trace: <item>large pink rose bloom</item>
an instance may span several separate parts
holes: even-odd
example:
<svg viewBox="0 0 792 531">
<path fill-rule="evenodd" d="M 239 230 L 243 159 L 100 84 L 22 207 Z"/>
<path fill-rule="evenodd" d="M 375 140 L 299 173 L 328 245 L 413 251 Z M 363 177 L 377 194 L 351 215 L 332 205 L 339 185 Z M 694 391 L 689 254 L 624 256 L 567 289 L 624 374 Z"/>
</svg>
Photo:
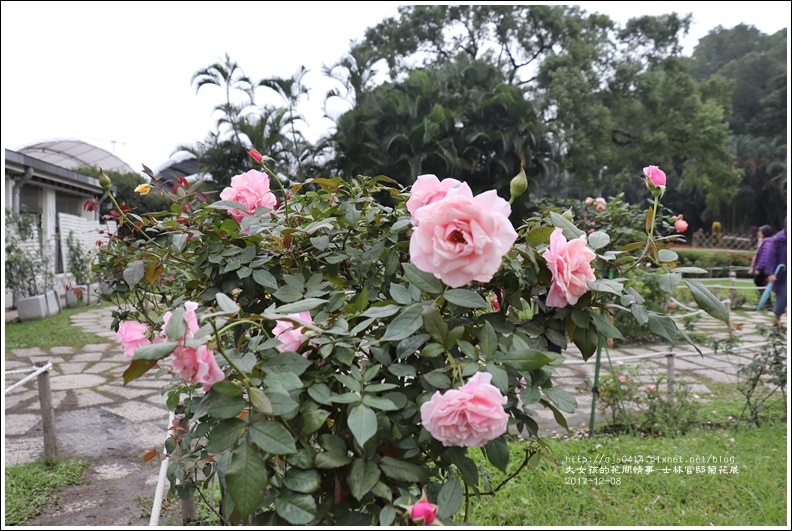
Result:
<svg viewBox="0 0 792 531">
<path fill-rule="evenodd" d="M 586 240 L 585 235 L 567 242 L 562 229 L 556 228 L 550 237 L 550 247 L 542 254 L 547 262 L 552 275 L 552 284 L 545 303 L 549 306 L 561 308 L 577 302 L 581 296 L 589 290 L 586 282 L 595 280 L 595 275 L 590 263 L 596 256 L 594 252 L 586 246 Z"/>
<path fill-rule="evenodd" d="M 206 347 L 206 345 L 201 345 L 197 349 L 188 347 L 180 346 L 176 347 L 172 353 L 173 368 L 180 374 L 181 378 L 192 383 L 203 383 L 203 391 L 208 391 L 214 383 L 225 379 L 225 375 L 216 362 L 213 352 Z"/>
<path fill-rule="evenodd" d="M 134 321 L 124 321 L 119 324 L 119 328 L 116 335 L 122 345 L 124 353 L 133 358 L 135 350 L 140 347 L 152 344 L 152 342 L 146 334 L 148 331 L 148 327 L 142 323 Z"/>
<path fill-rule="evenodd" d="M 478 372 L 464 385 L 457 389 L 448 390 L 443 395 L 437 390 L 430 400 L 421 406 L 421 422 L 434 438 L 442 442 L 444 446 L 481 446 L 507 432 L 508 416 L 502 406 L 508 401 L 491 382 L 492 375 L 485 372 Z"/>
<path fill-rule="evenodd" d="M 282 342 L 276 347 L 279 351 L 283 352 L 287 351 L 295 353 L 308 336 L 303 333 L 304 326 L 296 326 L 293 322 L 286 320 L 277 320 L 273 332 L 274 337 Z M 297 319 L 303 322 L 312 324 L 313 322 L 309 310 L 303 312 L 288 314 L 287 316 L 291 318 Z"/>
<path fill-rule="evenodd" d="M 246 210 L 236 209 L 229 209 L 228 213 L 238 222 L 247 216 L 255 213 L 257 207 L 263 207 L 271 209 L 275 208 L 277 201 L 275 196 L 270 190 L 270 182 L 267 174 L 253 169 L 245 173 L 232 178 L 230 187 L 226 187 L 220 194 L 220 199 L 238 202 L 245 206 Z"/>
<path fill-rule="evenodd" d="M 484 282 L 489 281 L 501 265 L 502 258 L 510 249 L 518 237 L 508 217 L 511 212 L 509 204 L 494 191 L 489 191 L 474 197 L 469 196 L 469 188 L 461 187 L 450 190 L 444 199 L 427 205 L 417 210 L 415 214 L 418 223 L 411 237 L 409 250 L 412 263 L 420 270 L 431 273 L 452 288 L 461 287 L 474 280 Z"/>
<path fill-rule="evenodd" d="M 411 221 L 414 226 L 418 225 L 415 215 L 418 209 L 425 206 L 444 199 L 450 190 L 457 187 L 464 188 L 462 192 L 473 198 L 472 192 L 467 184 L 451 178 L 447 178 L 440 181 L 434 174 L 419 175 L 411 189 L 410 199 L 406 203 L 407 210 L 411 215 Z"/>
</svg>

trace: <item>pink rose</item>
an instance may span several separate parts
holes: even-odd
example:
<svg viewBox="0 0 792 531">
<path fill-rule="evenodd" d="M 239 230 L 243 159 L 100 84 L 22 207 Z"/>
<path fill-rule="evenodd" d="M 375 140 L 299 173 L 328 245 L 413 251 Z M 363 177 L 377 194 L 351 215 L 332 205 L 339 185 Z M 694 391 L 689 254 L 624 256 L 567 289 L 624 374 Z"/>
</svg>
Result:
<svg viewBox="0 0 792 531">
<path fill-rule="evenodd" d="M 625 375 L 619 375 L 618 380 L 622 383 L 626 382 L 627 378 Z"/>
<path fill-rule="evenodd" d="M 426 402 L 421 407 L 421 422 L 431 435 L 445 446 L 481 446 L 505 433 L 507 429 L 508 417 L 503 407 L 507 400 L 491 382 L 492 375 L 485 372 L 478 372 L 464 385 L 457 389 L 451 389 L 442 394 L 438 391 Z"/>
<path fill-rule="evenodd" d="M 187 325 L 187 330 L 184 337 L 186 339 L 193 339 L 196 332 L 198 331 L 199 327 L 195 311 L 198 307 L 198 303 L 191 301 L 186 301 L 184 304 L 184 309 L 183 318 Z M 163 339 L 168 339 L 165 330 L 173 313 L 169 311 L 163 315 L 163 325 L 160 334 Z"/>
<path fill-rule="evenodd" d="M 648 392 L 652 392 L 656 390 L 656 386 L 652 384 L 650 384 L 646 386 L 647 393 Z"/>
<path fill-rule="evenodd" d="M 587 206 L 592 204 L 594 200 L 590 197 L 588 197 L 585 199 L 585 203 Z"/>
<path fill-rule="evenodd" d="M 225 379 L 225 375 L 216 362 L 213 352 L 208 349 L 206 345 L 201 345 L 197 349 L 188 347 L 180 346 L 176 347 L 172 353 L 173 368 L 180 374 L 181 378 L 192 383 L 203 383 L 203 391 L 208 391 L 214 383 Z"/>
<path fill-rule="evenodd" d="M 461 287 L 474 280 L 488 282 L 500 267 L 503 257 L 517 240 L 517 234 L 508 218 L 511 212 L 508 202 L 497 196 L 496 191 L 489 191 L 472 198 L 468 187 L 463 185 L 448 192 L 444 199 L 431 203 L 415 211 L 417 225 L 411 237 L 409 250 L 412 263 L 420 270 L 431 273 L 452 288 Z"/>
<path fill-rule="evenodd" d="M 684 233 L 688 228 L 688 223 L 682 219 L 679 219 L 674 222 L 674 226 L 678 234 L 679 233 Z"/>
<path fill-rule="evenodd" d="M 413 521 L 419 525 L 431 525 L 436 518 L 438 509 L 437 505 L 428 502 L 425 495 L 417 503 L 413 505 L 410 512 L 410 516 Z"/>
<path fill-rule="evenodd" d="M 666 174 L 657 166 L 652 166 L 654 165 L 643 168 L 643 172 L 646 177 L 645 181 L 648 189 L 651 191 L 657 187 L 660 191 L 660 197 L 664 194 L 666 186 Z"/>
<path fill-rule="evenodd" d="M 596 198 L 597 205 L 596 203 L 595 209 L 598 211 L 602 211 L 606 210 L 606 207 L 607 203 L 605 199 L 601 197 L 597 197 L 599 198 Z"/>
<path fill-rule="evenodd" d="M 417 177 L 416 181 L 411 188 L 410 198 L 406 204 L 408 211 L 411 215 L 411 221 L 414 226 L 418 225 L 415 215 L 416 211 L 420 208 L 430 204 L 444 199 L 450 190 L 455 187 L 464 188 L 464 192 L 472 198 L 472 192 L 467 184 L 451 178 L 447 178 L 440 181 L 434 174 L 425 174 Z"/>
<path fill-rule="evenodd" d="M 246 210 L 234 209 L 229 209 L 228 213 L 238 222 L 247 216 L 255 213 L 257 207 L 263 207 L 271 209 L 275 208 L 277 200 L 270 190 L 270 182 L 267 174 L 255 170 L 251 170 L 245 173 L 232 178 L 230 187 L 226 187 L 220 194 L 220 199 L 238 202 L 244 206 Z"/>
<path fill-rule="evenodd" d="M 282 343 L 276 347 L 281 352 L 287 351 L 292 352 L 296 352 L 302 343 L 307 339 L 307 335 L 303 333 L 304 326 L 297 326 L 292 321 L 284 320 L 277 320 L 276 325 L 273 330 L 273 335 Z M 312 324 L 313 322 L 309 310 L 304 312 L 288 314 L 287 316 L 291 318 L 297 319 L 303 322 Z"/>
<path fill-rule="evenodd" d="M 134 357 L 135 350 L 140 347 L 152 344 L 152 342 L 146 333 L 150 330 L 145 324 L 134 321 L 124 321 L 119 324 L 119 328 L 116 334 L 117 337 L 122 344 L 124 353 L 130 357 Z"/>
<path fill-rule="evenodd" d="M 261 163 L 263 159 L 263 155 L 260 153 L 255 149 L 252 149 L 248 151 L 248 155 L 257 162 Z"/>
<path fill-rule="evenodd" d="M 595 275 L 590 263 L 597 255 L 586 246 L 585 235 L 567 242 L 562 229 L 556 228 L 551 236 L 549 247 L 543 254 L 552 275 L 552 284 L 545 303 L 549 306 L 561 308 L 577 302 L 581 296 L 589 290 L 586 282 L 595 280 Z"/>
</svg>

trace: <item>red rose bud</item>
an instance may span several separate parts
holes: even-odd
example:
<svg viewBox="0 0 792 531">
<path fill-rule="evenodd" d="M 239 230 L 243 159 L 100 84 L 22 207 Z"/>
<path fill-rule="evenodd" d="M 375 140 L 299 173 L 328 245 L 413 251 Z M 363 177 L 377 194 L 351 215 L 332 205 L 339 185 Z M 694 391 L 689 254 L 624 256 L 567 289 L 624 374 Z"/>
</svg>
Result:
<svg viewBox="0 0 792 531">
<path fill-rule="evenodd" d="M 263 160 L 263 155 L 259 153 L 256 149 L 252 149 L 248 151 L 249 156 L 255 160 L 256 162 L 261 163 Z"/>
</svg>

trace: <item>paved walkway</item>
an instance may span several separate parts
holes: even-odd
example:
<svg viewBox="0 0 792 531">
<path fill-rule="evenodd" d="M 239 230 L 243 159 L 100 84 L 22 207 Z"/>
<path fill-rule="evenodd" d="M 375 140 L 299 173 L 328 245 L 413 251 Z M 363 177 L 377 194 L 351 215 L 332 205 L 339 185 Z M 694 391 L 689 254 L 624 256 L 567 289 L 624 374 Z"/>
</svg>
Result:
<svg viewBox="0 0 792 531">
<path fill-rule="evenodd" d="M 153 497 L 159 466 L 157 459 L 143 465 L 142 455 L 152 449 L 163 449 L 169 416 L 159 391 L 162 385 L 151 372 L 126 386 L 122 385 L 122 375 L 129 362 L 110 328 L 110 309 L 102 308 L 81 313 L 72 317 L 73 324 L 108 340 L 102 343 L 87 345 L 83 348 L 57 347 L 46 349 L 14 349 L 5 353 L 5 370 L 30 367 L 37 362 L 50 362 L 54 365 L 50 376 L 60 455 L 106 461 L 95 473 L 114 480 L 131 473 L 129 456 L 137 457 L 150 475 L 151 493 L 139 492 L 134 496 Z M 7 466 L 34 460 L 43 455 L 43 439 L 38 394 L 34 380 L 5 395 L 4 425 L 5 433 L 3 454 Z M 709 391 L 707 386 L 711 381 L 735 382 L 738 367 L 749 360 L 757 349 L 747 349 L 733 355 L 675 357 L 675 375 L 693 384 L 693 392 L 704 398 Z M 579 353 L 572 345 L 565 354 L 569 361 L 558 369 L 555 385 L 573 394 L 577 401 L 576 413 L 566 416 L 572 430 L 585 428 L 590 420 L 591 389 L 582 389 L 584 382 L 593 380 L 594 360 L 582 364 Z M 738 333 L 744 344 L 761 343 L 763 338 L 757 331 L 757 324 L 770 324 L 768 313 L 735 322 L 741 329 Z M 615 364 L 620 360 L 630 363 L 653 353 L 662 354 L 670 351 L 664 347 L 644 347 L 629 349 L 609 349 L 611 361 Z M 555 422 L 551 413 L 540 406 L 534 412 L 541 431 L 559 433 L 563 430 Z M 707 317 L 697 323 L 695 330 L 707 332 L 713 337 L 727 337 L 727 330 L 724 324 Z M 665 371 L 667 362 L 664 356 L 642 359 L 643 371 Z M 695 352 L 685 343 L 678 343 L 673 353 L 684 356 Z M 6 376 L 6 389 L 23 376 Z M 603 350 L 601 375 L 607 373 L 607 358 Z M 114 464 L 113 457 L 127 459 Z M 786 329 L 785 317 L 781 324 Z"/>
</svg>

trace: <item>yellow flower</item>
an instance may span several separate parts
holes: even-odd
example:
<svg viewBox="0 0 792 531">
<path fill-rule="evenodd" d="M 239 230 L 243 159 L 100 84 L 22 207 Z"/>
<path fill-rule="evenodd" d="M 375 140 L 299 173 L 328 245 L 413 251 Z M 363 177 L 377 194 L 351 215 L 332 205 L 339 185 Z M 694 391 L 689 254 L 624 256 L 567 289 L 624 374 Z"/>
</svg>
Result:
<svg viewBox="0 0 792 531">
<path fill-rule="evenodd" d="M 135 191 L 141 195 L 145 195 L 149 193 L 152 187 L 148 184 L 144 183 L 139 185 L 134 189 L 134 193 Z"/>
</svg>

